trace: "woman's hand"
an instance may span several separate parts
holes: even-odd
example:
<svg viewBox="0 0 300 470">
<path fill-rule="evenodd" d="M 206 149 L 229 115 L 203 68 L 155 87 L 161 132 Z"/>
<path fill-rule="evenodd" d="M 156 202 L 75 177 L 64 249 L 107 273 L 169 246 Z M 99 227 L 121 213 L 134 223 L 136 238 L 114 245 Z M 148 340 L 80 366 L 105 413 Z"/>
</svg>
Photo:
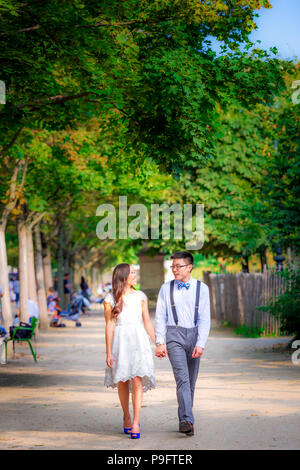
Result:
<svg viewBox="0 0 300 470">
<path fill-rule="evenodd" d="M 111 353 L 108 353 L 106 356 L 106 363 L 108 367 L 112 368 L 113 366 L 113 357 Z"/>
</svg>

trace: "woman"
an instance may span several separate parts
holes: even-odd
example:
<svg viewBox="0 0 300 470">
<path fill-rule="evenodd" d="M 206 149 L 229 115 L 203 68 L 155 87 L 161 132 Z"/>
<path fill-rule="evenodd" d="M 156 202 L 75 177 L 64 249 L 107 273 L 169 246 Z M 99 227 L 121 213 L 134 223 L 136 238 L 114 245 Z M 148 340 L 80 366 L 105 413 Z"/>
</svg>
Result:
<svg viewBox="0 0 300 470">
<path fill-rule="evenodd" d="M 106 387 L 118 387 L 118 393 L 124 416 L 124 432 L 134 438 L 140 438 L 140 412 L 142 404 L 143 392 L 155 387 L 154 365 L 152 352 L 147 332 L 155 345 L 155 331 L 150 319 L 146 296 L 142 291 L 138 291 L 133 287 L 136 283 L 136 274 L 133 268 L 127 263 L 121 263 L 114 268 L 112 279 L 112 293 L 108 293 L 104 300 L 104 310 L 106 325 L 105 335 L 106 339 L 106 360 L 105 383 Z M 129 392 L 132 392 L 133 416 L 132 422 L 129 411 Z"/>
</svg>

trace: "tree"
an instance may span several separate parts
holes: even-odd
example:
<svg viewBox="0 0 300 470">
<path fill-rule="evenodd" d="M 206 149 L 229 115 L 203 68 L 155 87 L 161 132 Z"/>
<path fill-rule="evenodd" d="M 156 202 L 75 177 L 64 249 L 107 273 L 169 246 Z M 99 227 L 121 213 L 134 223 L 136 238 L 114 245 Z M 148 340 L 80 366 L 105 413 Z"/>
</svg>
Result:
<svg viewBox="0 0 300 470">
<path fill-rule="evenodd" d="M 233 100 L 252 105 L 260 100 L 269 101 L 280 85 L 281 78 L 277 60 L 269 57 L 267 53 L 256 49 L 250 54 L 238 52 L 238 47 L 254 27 L 255 9 L 271 6 L 268 1 L 250 0 L 246 6 L 244 0 L 232 2 L 221 0 L 213 4 L 192 0 L 181 3 L 165 0 L 157 2 L 132 0 L 122 4 L 115 0 L 95 6 L 93 2 L 75 1 L 55 2 L 9 2 L 1 17 L 2 76 L 7 88 L 7 102 L 1 109 L 0 131 L 3 137 L 2 155 L 10 149 L 24 128 L 36 128 L 61 129 L 100 114 L 107 108 L 117 108 L 128 125 L 128 140 L 142 149 L 146 157 L 153 159 L 175 173 L 177 168 L 190 167 L 192 171 L 197 166 L 206 162 L 213 149 L 215 124 L 218 114 L 218 108 Z M 217 58 L 207 38 L 210 34 L 224 41 L 228 47 L 222 56 Z"/>
<path fill-rule="evenodd" d="M 3 288 L 4 295 L 2 299 L 2 314 L 4 326 L 8 331 L 9 327 L 12 323 L 12 318 L 8 280 L 8 270 L 6 246 L 5 233 L 6 228 L 9 215 L 15 210 L 20 194 L 22 193 L 27 169 L 28 162 L 26 158 L 24 159 L 20 158 L 15 160 L 13 168 L 8 164 L 6 157 L 2 161 L 2 183 L 0 186 L 0 212 L 0 284 Z"/>
<path fill-rule="evenodd" d="M 257 307 L 258 310 L 264 311 L 269 313 L 280 319 L 280 330 L 282 334 L 286 334 L 295 335 L 290 344 L 296 339 L 300 339 L 300 317 L 299 313 L 300 297 L 300 273 L 299 269 L 294 269 L 290 266 L 283 271 L 278 272 L 278 275 L 284 278 L 287 287 L 285 292 L 277 297 L 272 299 L 264 306 Z"/>
</svg>

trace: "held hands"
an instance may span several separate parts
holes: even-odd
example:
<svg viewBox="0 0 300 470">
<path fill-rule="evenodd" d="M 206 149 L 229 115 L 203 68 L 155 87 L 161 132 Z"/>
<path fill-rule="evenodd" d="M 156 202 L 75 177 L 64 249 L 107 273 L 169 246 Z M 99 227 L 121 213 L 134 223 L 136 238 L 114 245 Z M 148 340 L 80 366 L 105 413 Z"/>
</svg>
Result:
<svg viewBox="0 0 300 470">
<path fill-rule="evenodd" d="M 167 349 L 165 344 L 161 344 L 163 345 L 160 345 L 156 347 L 155 356 L 157 357 L 164 358 L 162 357 L 167 357 L 168 354 Z"/>
</svg>

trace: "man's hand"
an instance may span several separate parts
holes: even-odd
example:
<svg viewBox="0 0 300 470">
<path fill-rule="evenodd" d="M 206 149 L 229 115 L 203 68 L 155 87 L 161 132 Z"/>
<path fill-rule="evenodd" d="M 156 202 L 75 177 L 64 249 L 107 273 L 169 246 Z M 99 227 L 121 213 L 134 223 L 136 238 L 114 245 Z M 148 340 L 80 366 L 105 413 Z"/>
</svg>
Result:
<svg viewBox="0 0 300 470">
<path fill-rule="evenodd" d="M 193 351 L 192 356 L 192 358 L 197 358 L 201 357 L 201 356 L 203 353 L 203 348 L 196 346 Z"/>
<path fill-rule="evenodd" d="M 156 347 L 155 356 L 158 357 L 166 357 L 168 355 L 166 346 L 167 345 L 163 344 L 161 345 L 160 345 Z"/>
</svg>

